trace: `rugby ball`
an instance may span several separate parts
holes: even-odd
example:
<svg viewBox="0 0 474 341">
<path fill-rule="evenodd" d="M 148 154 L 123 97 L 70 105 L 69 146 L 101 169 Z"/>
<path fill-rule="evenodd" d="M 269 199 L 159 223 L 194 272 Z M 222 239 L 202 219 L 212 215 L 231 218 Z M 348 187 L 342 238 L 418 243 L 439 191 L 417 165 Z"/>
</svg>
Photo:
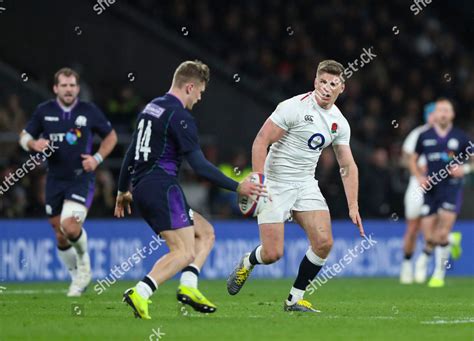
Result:
<svg viewBox="0 0 474 341">
<path fill-rule="evenodd" d="M 243 215 L 247 217 L 255 217 L 262 211 L 265 206 L 267 202 L 267 198 L 254 195 L 247 196 L 243 195 L 238 195 L 238 202 L 239 208 Z M 256 183 L 264 184 L 265 178 L 263 174 L 257 173 L 255 173 L 250 176 L 249 182 Z"/>
</svg>

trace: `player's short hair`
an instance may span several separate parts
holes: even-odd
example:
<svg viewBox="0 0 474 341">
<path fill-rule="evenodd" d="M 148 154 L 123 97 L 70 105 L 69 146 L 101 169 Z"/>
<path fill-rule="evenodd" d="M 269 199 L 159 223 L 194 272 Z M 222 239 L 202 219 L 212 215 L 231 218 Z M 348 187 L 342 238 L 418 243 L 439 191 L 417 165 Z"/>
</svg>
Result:
<svg viewBox="0 0 474 341">
<path fill-rule="evenodd" d="M 452 100 L 446 97 L 440 97 L 436 99 L 435 103 L 442 102 L 447 102 L 451 104 L 451 106 L 455 107 L 454 106 L 454 104 Z"/>
<path fill-rule="evenodd" d="M 192 80 L 196 80 L 200 82 L 203 82 L 207 85 L 210 79 L 210 72 L 209 67 L 205 64 L 198 60 L 193 61 L 186 61 L 180 64 L 175 71 L 173 78 L 173 86 L 180 88 L 187 82 Z"/>
<path fill-rule="evenodd" d="M 339 76 L 344 83 L 344 79 L 342 75 L 344 71 L 344 68 L 342 64 L 334 60 L 322 60 L 318 65 L 316 75 L 319 75 L 324 72 L 330 74 Z"/>
<path fill-rule="evenodd" d="M 55 73 L 54 78 L 54 85 L 58 85 L 59 83 L 59 76 L 62 75 L 66 76 L 67 77 L 74 76 L 76 80 L 76 83 L 79 84 L 80 78 L 79 74 L 75 71 L 72 69 L 67 67 L 63 67 Z"/>
</svg>

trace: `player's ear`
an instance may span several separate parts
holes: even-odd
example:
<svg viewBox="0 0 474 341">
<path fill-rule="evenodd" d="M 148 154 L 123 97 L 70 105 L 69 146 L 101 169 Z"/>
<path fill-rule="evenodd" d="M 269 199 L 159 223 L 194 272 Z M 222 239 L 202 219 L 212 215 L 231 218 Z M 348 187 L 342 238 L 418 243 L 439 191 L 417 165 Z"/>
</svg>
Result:
<svg viewBox="0 0 474 341">
<path fill-rule="evenodd" d="M 188 95 L 192 92 L 194 85 L 193 83 L 189 83 L 185 85 L 186 94 Z"/>
<path fill-rule="evenodd" d="M 343 82 L 342 81 L 340 93 L 342 93 L 345 89 L 345 83 Z"/>
<path fill-rule="evenodd" d="M 58 87 L 55 83 L 55 85 L 53 85 L 53 91 L 57 96 L 58 92 Z"/>
</svg>

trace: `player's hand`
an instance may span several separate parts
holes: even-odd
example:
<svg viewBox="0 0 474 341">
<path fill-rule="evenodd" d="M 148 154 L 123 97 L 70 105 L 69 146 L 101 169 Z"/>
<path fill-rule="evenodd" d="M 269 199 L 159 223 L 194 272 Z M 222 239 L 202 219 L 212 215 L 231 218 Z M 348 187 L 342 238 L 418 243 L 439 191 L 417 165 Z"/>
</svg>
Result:
<svg viewBox="0 0 474 341">
<path fill-rule="evenodd" d="M 249 176 L 239 183 L 239 185 L 237 188 L 237 192 L 241 195 L 247 196 L 254 195 L 266 197 L 268 196 L 268 192 L 267 191 L 266 186 L 259 183 L 253 183 L 249 181 L 251 174 Z"/>
<path fill-rule="evenodd" d="M 116 203 L 114 212 L 114 216 L 118 218 L 123 218 L 125 215 L 125 209 L 130 216 L 131 212 L 131 203 L 133 202 L 133 198 L 131 193 L 132 192 L 128 191 L 127 192 L 118 194 L 116 199 Z"/>
<path fill-rule="evenodd" d="M 50 147 L 49 146 L 50 141 L 46 139 L 42 138 L 39 139 L 30 141 L 29 145 L 30 149 L 36 152 L 42 152 Z"/>
<path fill-rule="evenodd" d="M 85 171 L 88 172 L 92 172 L 97 168 L 99 164 L 97 160 L 91 155 L 87 154 L 81 154 L 82 159 L 83 157 L 82 165 Z"/>
<path fill-rule="evenodd" d="M 365 235 L 365 234 L 362 222 L 361 216 L 360 216 L 358 208 L 353 208 L 349 210 L 349 215 L 352 221 L 359 229 L 360 234 L 363 238 Z"/>
<path fill-rule="evenodd" d="M 450 167 L 449 171 L 451 176 L 457 178 L 462 178 L 465 174 L 464 175 L 464 170 L 462 166 L 457 165 L 457 166 Z"/>
</svg>

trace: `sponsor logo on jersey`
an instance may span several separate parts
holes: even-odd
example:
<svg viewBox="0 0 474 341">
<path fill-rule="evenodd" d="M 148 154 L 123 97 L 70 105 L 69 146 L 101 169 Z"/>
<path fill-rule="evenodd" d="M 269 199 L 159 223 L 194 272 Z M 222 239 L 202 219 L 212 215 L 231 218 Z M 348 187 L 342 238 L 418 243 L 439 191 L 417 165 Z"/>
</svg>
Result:
<svg viewBox="0 0 474 341">
<path fill-rule="evenodd" d="M 311 115 L 306 115 L 305 114 L 304 119 L 306 122 L 309 122 L 313 123 L 313 116 Z"/>
<path fill-rule="evenodd" d="M 74 145 L 78 143 L 77 142 L 82 136 L 82 134 L 80 130 L 76 128 L 71 128 L 66 134 L 66 140 L 70 145 Z"/>
<path fill-rule="evenodd" d="M 447 147 L 452 150 L 457 150 L 459 146 L 459 142 L 456 138 L 452 138 L 448 140 Z"/>
<path fill-rule="evenodd" d="M 433 146 L 437 145 L 437 143 L 436 139 L 428 139 L 423 141 L 423 146 Z"/>
<path fill-rule="evenodd" d="M 81 127 L 85 127 L 87 124 L 87 118 L 85 116 L 81 115 L 77 116 L 77 117 L 75 121 L 75 125 L 80 128 Z"/>
<path fill-rule="evenodd" d="M 76 194 L 72 194 L 71 197 L 73 199 L 74 199 L 78 200 L 82 202 L 86 202 L 86 199 L 83 197 Z"/>
<path fill-rule="evenodd" d="M 149 102 L 143 111 L 143 113 L 153 116 L 157 118 L 160 118 L 163 113 L 166 109 L 163 108 L 155 104 Z"/>
<path fill-rule="evenodd" d="M 49 116 L 45 116 L 44 119 L 46 121 L 50 121 L 52 122 L 59 121 L 59 117 Z"/>
<path fill-rule="evenodd" d="M 64 136 L 67 134 L 61 133 L 55 133 L 53 134 L 49 134 L 49 139 L 53 142 L 63 142 L 64 138 Z"/>
</svg>

